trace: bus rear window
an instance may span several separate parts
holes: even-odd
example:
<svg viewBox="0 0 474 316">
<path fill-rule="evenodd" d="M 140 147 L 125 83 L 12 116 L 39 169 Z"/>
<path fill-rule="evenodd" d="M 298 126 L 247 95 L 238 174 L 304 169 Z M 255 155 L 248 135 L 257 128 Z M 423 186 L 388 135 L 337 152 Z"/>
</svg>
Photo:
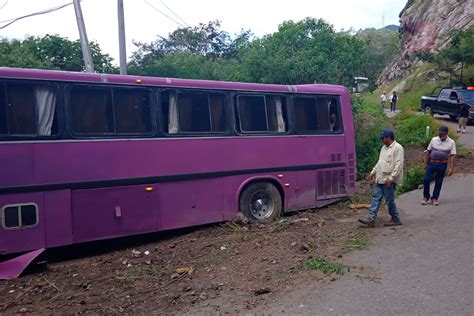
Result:
<svg viewBox="0 0 474 316">
<path fill-rule="evenodd" d="M 342 132 L 342 122 L 340 108 L 338 104 L 338 98 L 329 96 L 327 97 L 296 97 L 294 100 L 294 107 L 295 115 L 296 131 L 301 133 L 308 132 Z"/>
<path fill-rule="evenodd" d="M 0 135 L 17 136 L 49 136 L 57 133 L 56 103 L 56 95 L 53 89 L 47 86 L 23 83 L 0 83 Z"/>
<path fill-rule="evenodd" d="M 238 110 L 241 132 L 259 133 L 270 132 L 285 132 L 287 129 L 285 100 L 282 96 L 260 95 L 238 95 Z"/>
</svg>

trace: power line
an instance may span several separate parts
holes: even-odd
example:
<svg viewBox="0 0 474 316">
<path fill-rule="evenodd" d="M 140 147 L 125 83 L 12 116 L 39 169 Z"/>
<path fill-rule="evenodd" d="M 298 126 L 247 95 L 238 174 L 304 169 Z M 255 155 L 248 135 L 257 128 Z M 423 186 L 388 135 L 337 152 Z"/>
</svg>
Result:
<svg viewBox="0 0 474 316">
<path fill-rule="evenodd" d="M 6 0 L 4 4 L 0 7 L 0 10 L 4 8 L 8 3 L 9 0 Z"/>
<path fill-rule="evenodd" d="M 186 27 L 183 24 L 177 21 L 176 20 L 165 13 L 163 12 L 159 9 L 154 6 L 146 0 L 144 0 L 145 4 L 146 4 L 161 14 L 181 27 Z"/>
<path fill-rule="evenodd" d="M 66 4 L 55 7 L 48 9 L 36 12 L 26 15 L 11 19 L 2 21 L 0 21 L 0 23 L 8 23 L 0 27 L 0 29 L 3 29 L 12 24 L 22 19 L 34 16 L 41 15 L 53 12 L 59 10 L 68 6 L 72 4 L 72 2 Z"/>
<path fill-rule="evenodd" d="M 167 8 L 173 15 L 181 21 L 187 26 L 190 27 L 190 25 L 185 21 L 170 8 L 164 1 L 160 0 L 161 4 Z"/>
</svg>

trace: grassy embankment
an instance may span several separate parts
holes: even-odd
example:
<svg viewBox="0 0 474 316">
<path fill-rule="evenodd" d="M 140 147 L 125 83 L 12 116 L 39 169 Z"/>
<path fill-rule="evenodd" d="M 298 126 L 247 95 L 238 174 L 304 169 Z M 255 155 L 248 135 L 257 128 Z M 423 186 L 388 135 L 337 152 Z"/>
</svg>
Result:
<svg viewBox="0 0 474 316">
<path fill-rule="evenodd" d="M 382 144 L 379 138 L 379 134 L 383 128 L 390 128 L 394 130 L 397 141 L 407 148 L 424 150 L 432 137 L 436 135 L 440 123 L 431 116 L 417 114 L 421 96 L 430 94 L 433 89 L 438 86 L 446 86 L 447 82 L 428 81 L 423 75 L 428 66 L 417 70 L 402 84 L 395 82 L 389 85 L 381 87 L 372 93 L 364 95 L 357 100 L 353 100 L 354 116 L 356 131 L 356 147 L 358 163 L 358 176 L 360 180 L 370 171 L 377 161 L 380 148 Z M 397 189 L 400 194 L 417 188 L 422 182 L 424 171 L 418 162 L 405 166 L 405 179 L 403 185 Z M 403 111 L 392 119 L 387 118 L 383 113 L 379 103 L 379 97 L 385 90 L 389 95 L 395 88 L 400 96 L 399 108 Z M 451 130 L 450 137 L 457 139 L 456 135 Z M 427 135 L 427 127 L 429 127 L 429 131 Z"/>
</svg>

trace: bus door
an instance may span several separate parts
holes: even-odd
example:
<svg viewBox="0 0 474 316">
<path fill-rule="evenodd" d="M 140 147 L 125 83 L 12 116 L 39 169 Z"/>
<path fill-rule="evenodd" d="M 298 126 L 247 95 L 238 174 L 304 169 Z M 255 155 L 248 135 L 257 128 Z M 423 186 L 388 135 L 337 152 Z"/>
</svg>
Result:
<svg viewBox="0 0 474 316">
<path fill-rule="evenodd" d="M 77 190 L 73 191 L 72 196 L 73 220 L 73 227 L 74 241 L 78 242 L 130 235 L 150 232 L 158 230 L 158 191 L 156 185 L 134 185 L 132 186 L 124 186 L 100 188 Z"/>
</svg>

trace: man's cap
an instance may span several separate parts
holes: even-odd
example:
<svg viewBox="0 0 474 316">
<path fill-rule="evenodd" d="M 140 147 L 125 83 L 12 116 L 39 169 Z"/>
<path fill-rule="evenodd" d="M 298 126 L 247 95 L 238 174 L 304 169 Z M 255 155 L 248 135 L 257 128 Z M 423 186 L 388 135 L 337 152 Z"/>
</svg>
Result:
<svg viewBox="0 0 474 316">
<path fill-rule="evenodd" d="M 441 126 L 438 130 L 438 132 L 442 133 L 446 133 L 447 134 L 449 130 L 447 126 Z"/>
<path fill-rule="evenodd" d="M 390 129 L 385 129 L 381 132 L 380 137 L 382 140 L 384 137 L 388 137 L 392 139 L 395 139 L 394 132 Z"/>
</svg>

